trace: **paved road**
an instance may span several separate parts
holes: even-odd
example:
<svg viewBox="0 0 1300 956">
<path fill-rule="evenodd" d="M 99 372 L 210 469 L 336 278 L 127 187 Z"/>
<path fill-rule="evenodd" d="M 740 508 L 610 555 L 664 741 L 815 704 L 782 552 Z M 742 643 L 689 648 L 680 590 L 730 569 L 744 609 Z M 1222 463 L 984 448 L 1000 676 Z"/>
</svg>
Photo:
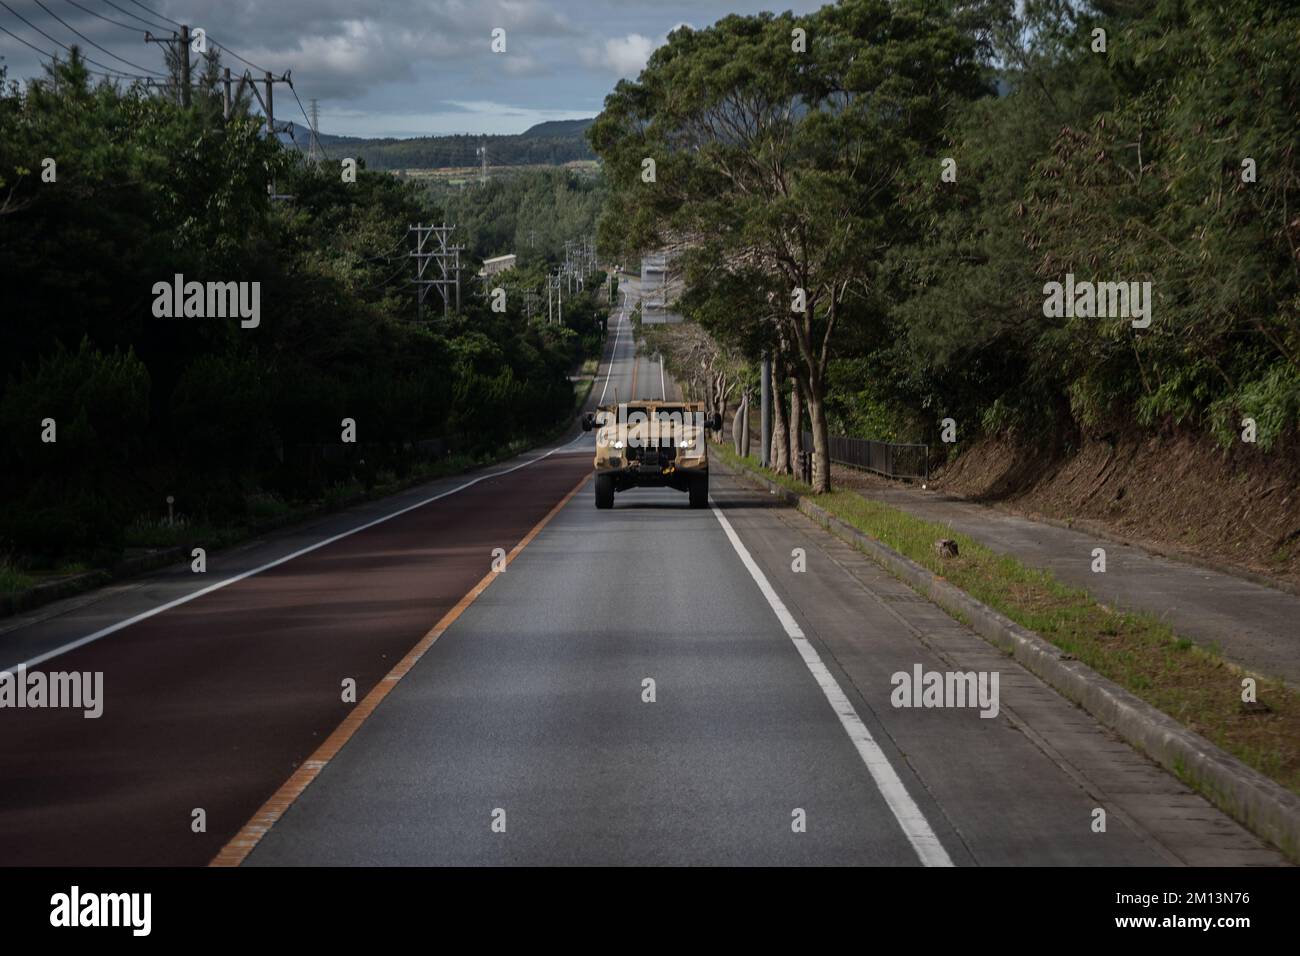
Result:
<svg viewBox="0 0 1300 956">
<path fill-rule="evenodd" d="M 884 485 L 860 493 L 932 521 L 943 523 L 998 552 L 1014 556 L 1028 566 L 1048 569 L 1061 581 L 1086 590 L 1108 604 L 1128 610 L 1148 611 L 1167 622 L 1177 633 L 1207 647 L 1217 647 L 1225 657 L 1252 671 L 1285 679 L 1292 687 L 1300 683 L 1300 597 L 1231 575 L 1152 554 L 1142 548 L 1018 516 L 939 492 Z M 1092 572 L 1093 548 L 1105 548 L 1108 568 L 1104 573 Z"/>
<path fill-rule="evenodd" d="M 209 577 L 257 571 L 204 595 L 181 573 L 61 606 L 6 633 L 0 646 L 13 663 L 52 654 L 43 667 L 103 669 L 109 700 L 99 722 L 62 711 L 4 712 L 0 723 L 0 860 L 4 863 L 205 863 L 260 810 L 275 806 L 274 823 L 248 855 L 247 864 L 721 863 L 874 864 L 1275 864 L 1281 858 L 958 624 L 794 512 L 718 473 L 713 477 L 713 510 L 688 510 L 684 495 L 663 488 L 620 493 L 614 511 L 596 511 L 589 484 L 556 509 L 590 472 L 590 435 L 545 457 L 466 487 L 448 482 L 218 558 Z M 891 675 L 913 668 L 996 671 L 1001 675 L 1000 713 L 990 720 L 969 709 L 900 709 L 890 706 Z M 636 356 L 626 319 L 619 319 L 594 397 L 674 397 L 674 387 L 652 356 Z M 350 734 L 296 799 L 280 799 L 291 775 L 345 729 Z M 360 699 L 382 685 L 389 692 L 363 722 L 338 693 L 342 677 L 355 677 Z M 503 573 L 489 573 L 490 550 L 525 544 Z M 396 682 L 383 679 L 400 657 L 425 643 L 428 649 Z M 70 652 L 58 647 L 116 623 L 126 625 Z M 208 810 L 207 833 L 190 832 L 194 807 Z M 395 516 L 335 540 L 330 537 L 386 514 Z M 1107 832 L 1092 832 L 1095 808 L 1107 811 Z M 806 554 L 806 571 L 792 570 L 795 548 Z M 176 600 L 183 602 L 138 621 L 132 618 Z"/>
</svg>

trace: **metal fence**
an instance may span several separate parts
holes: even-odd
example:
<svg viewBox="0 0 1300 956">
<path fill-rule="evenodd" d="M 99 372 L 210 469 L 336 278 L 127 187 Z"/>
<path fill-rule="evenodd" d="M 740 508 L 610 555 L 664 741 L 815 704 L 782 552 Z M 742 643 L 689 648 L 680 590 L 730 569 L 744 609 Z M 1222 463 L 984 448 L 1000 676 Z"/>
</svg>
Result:
<svg viewBox="0 0 1300 956">
<path fill-rule="evenodd" d="M 893 478 L 920 478 L 928 481 L 928 445 L 921 444 L 894 443 L 837 436 L 829 436 L 829 454 L 832 462 L 865 469 Z M 805 430 L 802 434 L 803 447 L 811 452 L 813 445 L 812 433 Z"/>
</svg>

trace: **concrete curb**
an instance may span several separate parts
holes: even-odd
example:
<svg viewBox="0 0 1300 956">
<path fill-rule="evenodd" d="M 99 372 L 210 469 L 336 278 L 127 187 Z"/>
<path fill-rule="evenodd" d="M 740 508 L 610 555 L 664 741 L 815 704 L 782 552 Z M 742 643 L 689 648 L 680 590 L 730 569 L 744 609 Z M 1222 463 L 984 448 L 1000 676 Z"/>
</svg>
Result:
<svg viewBox="0 0 1300 956">
<path fill-rule="evenodd" d="M 977 600 L 915 562 L 855 528 L 802 495 L 784 488 L 748 466 L 723 462 L 729 470 L 737 470 L 772 491 L 827 530 L 858 548 L 993 644 L 1167 770 L 1179 777 L 1255 834 L 1277 846 L 1292 862 L 1300 862 L 1300 797 L 1260 773 L 1082 663 L 1069 657 L 1054 645 Z"/>
</svg>

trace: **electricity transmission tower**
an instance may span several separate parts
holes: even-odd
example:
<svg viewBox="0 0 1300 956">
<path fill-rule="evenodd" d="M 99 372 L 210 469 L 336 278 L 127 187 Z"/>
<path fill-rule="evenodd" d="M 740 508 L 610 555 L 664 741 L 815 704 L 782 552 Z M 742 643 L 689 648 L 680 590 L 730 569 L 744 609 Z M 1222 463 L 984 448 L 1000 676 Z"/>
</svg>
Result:
<svg viewBox="0 0 1300 956">
<path fill-rule="evenodd" d="M 429 288 L 436 287 L 442 295 L 445 319 L 450 313 L 453 288 L 456 310 L 460 311 L 460 253 L 465 247 L 458 245 L 449 245 L 448 240 L 455 227 L 444 224 L 439 226 L 418 224 L 408 227 L 408 233 L 416 234 L 416 250 L 408 255 L 416 259 L 416 277 L 412 282 L 417 288 L 417 306 L 419 319 L 423 319 L 423 304 Z M 425 278 L 426 268 L 432 259 L 438 263 L 438 275 L 434 278 Z M 431 235 L 437 237 L 437 248 L 426 249 L 425 245 Z"/>
</svg>

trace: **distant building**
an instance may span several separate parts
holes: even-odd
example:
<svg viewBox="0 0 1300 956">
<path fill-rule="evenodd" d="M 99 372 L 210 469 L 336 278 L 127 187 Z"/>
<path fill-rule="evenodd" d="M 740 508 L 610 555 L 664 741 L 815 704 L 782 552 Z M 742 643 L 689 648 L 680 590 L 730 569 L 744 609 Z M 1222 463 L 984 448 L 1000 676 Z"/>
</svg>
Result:
<svg viewBox="0 0 1300 956">
<path fill-rule="evenodd" d="M 485 259 L 483 263 L 483 268 L 477 273 L 481 276 L 494 275 L 514 268 L 516 263 L 516 254 L 509 254 Z"/>
</svg>

